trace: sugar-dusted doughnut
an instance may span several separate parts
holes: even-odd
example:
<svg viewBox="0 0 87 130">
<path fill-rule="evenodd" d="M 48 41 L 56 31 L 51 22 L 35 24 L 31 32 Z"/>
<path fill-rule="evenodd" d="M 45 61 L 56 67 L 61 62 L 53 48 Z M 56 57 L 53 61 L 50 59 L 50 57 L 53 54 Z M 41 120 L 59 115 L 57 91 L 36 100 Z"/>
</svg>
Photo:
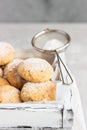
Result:
<svg viewBox="0 0 87 130">
<path fill-rule="evenodd" d="M 6 86 L 0 86 L 0 103 L 20 103 L 21 101 L 20 95 L 20 91 L 16 88 L 12 86 L 8 85 L 4 85 Z"/>
<path fill-rule="evenodd" d="M 1 67 L 0 70 L 0 77 L 3 77 L 3 71 Z"/>
<path fill-rule="evenodd" d="M 13 60 L 14 56 L 14 48 L 8 43 L 4 42 L 0 42 L 0 66 L 5 65 Z"/>
<path fill-rule="evenodd" d="M 20 59 L 14 59 L 13 61 L 6 65 L 5 69 L 4 70 L 4 77 L 8 80 L 11 85 L 17 87 L 15 88 L 21 89 L 23 85 L 25 82 L 25 80 L 21 78 L 17 71 L 17 68 L 19 64 L 24 60 Z"/>
<path fill-rule="evenodd" d="M 0 86 L 7 85 L 9 85 L 8 81 L 5 79 L 1 77 L 0 78 Z"/>
<path fill-rule="evenodd" d="M 24 102 L 31 101 L 35 101 L 50 100 L 55 100 L 56 98 L 56 85 L 50 81 L 46 81 L 48 82 L 39 83 L 35 83 L 29 82 L 24 85 L 21 91 L 21 98 Z"/>
<path fill-rule="evenodd" d="M 38 58 L 31 58 L 27 59 L 20 63 L 18 67 L 18 71 L 19 75 L 25 79 L 26 80 L 33 82 L 44 82 L 50 80 L 52 78 L 54 71 L 52 67 L 46 60 Z"/>
</svg>

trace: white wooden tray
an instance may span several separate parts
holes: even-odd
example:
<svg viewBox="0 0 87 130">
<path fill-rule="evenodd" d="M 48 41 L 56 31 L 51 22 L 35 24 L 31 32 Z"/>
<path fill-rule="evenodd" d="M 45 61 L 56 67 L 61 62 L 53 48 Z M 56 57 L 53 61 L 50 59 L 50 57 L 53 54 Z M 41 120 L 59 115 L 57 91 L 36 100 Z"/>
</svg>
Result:
<svg viewBox="0 0 87 130">
<path fill-rule="evenodd" d="M 40 129 L 50 129 L 67 130 L 71 130 L 73 125 L 73 118 L 74 116 L 72 108 L 71 109 L 72 92 L 70 88 L 70 86 L 62 85 L 62 83 L 58 81 L 56 81 L 57 91 L 57 100 L 55 101 L 46 101 L 35 103 L 37 102 L 32 103 L 32 102 L 23 103 L 15 104 L 0 104 L 0 130 L 3 129 Z M 34 50 L 18 50 L 17 52 L 16 50 L 16 55 L 15 57 L 23 58 L 32 57 L 39 57 L 44 58 L 50 62 L 52 64 L 55 57 L 54 55 L 50 55 L 42 54 Z"/>
</svg>

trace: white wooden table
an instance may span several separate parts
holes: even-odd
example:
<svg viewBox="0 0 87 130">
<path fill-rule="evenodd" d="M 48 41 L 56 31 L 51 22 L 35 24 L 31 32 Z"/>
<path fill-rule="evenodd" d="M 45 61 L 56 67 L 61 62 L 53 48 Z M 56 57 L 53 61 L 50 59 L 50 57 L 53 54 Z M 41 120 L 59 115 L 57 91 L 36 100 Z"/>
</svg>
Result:
<svg viewBox="0 0 87 130">
<path fill-rule="evenodd" d="M 15 43 L 18 47 L 18 43 L 21 42 L 21 46 L 22 48 L 26 48 L 31 46 L 30 43 L 32 36 L 38 32 L 39 32 L 45 28 L 51 28 L 60 29 L 65 31 L 70 34 L 72 40 L 71 41 L 71 45 L 67 51 L 67 62 L 70 69 L 73 73 L 76 79 L 78 86 L 81 97 L 83 107 L 86 123 L 87 124 L 87 90 L 87 24 L 59 24 L 55 23 L 53 24 L 0 24 L 0 40 L 3 41 L 11 42 L 14 46 Z M 27 46 L 24 45 L 27 44 Z"/>
</svg>

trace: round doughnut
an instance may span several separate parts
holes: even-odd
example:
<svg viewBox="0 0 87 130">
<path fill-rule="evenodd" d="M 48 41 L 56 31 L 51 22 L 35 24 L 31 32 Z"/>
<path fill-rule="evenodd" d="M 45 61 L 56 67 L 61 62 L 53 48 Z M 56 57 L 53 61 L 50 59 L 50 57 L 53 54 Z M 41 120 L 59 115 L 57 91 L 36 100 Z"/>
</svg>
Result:
<svg viewBox="0 0 87 130">
<path fill-rule="evenodd" d="M 1 67 L 0 70 L 0 77 L 3 77 L 3 71 Z"/>
<path fill-rule="evenodd" d="M 14 56 L 14 50 L 12 46 L 8 43 L 4 42 L 0 42 L 0 66 L 5 65 L 13 60 Z"/>
<path fill-rule="evenodd" d="M 52 67 L 46 60 L 38 58 L 30 58 L 23 61 L 23 62 L 19 64 L 18 68 L 18 72 L 21 77 L 28 81 L 35 82 L 45 82 L 51 79 L 53 75 L 54 72 Z"/>
<path fill-rule="evenodd" d="M 15 88 L 21 89 L 25 82 L 25 80 L 21 78 L 17 71 L 17 69 L 18 65 L 24 60 L 18 59 L 14 59 L 13 61 L 6 65 L 5 69 L 4 70 L 4 77 L 8 80 L 11 85 L 17 87 Z"/>
<path fill-rule="evenodd" d="M 38 83 L 33 83 L 29 82 L 24 85 L 21 91 L 21 98 L 24 102 L 31 101 L 35 101 L 50 100 L 55 100 L 56 98 L 56 85 L 50 81 L 46 81 L 48 82 Z"/>
<path fill-rule="evenodd" d="M 0 86 L 0 103 L 20 103 L 21 101 L 20 95 L 20 91 L 16 88 L 12 86 L 8 85 L 4 85 L 6 86 Z"/>
<path fill-rule="evenodd" d="M 0 86 L 7 85 L 9 85 L 8 81 L 5 79 L 1 77 L 0 78 Z"/>
</svg>

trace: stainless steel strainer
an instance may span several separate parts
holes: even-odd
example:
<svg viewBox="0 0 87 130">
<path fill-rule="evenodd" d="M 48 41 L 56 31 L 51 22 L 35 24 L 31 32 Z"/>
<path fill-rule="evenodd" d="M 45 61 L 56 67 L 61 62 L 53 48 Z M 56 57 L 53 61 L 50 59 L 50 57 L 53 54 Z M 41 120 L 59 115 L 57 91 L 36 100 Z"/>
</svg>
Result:
<svg viewBox="0 0 87 130">
<path fill-rule="evenodd" d="M 60 30 L 50 29 L 46 29 L 37 34 L 32 38 L 32 46 L 37 50 L 44 53 L 52 54 L 56 54 L 57 58 L 57 61 L 61 77 L 60 75 L 60 77 L 62 81 L 62 83 L 68 85 L 73 83 L 73 79 L 70 73 L 62 59 L 60 55 L 60 53 L 64 52 L 66 48 L 70 45 L 70 36 L 65 32 Z M 52 40 L 55 39 L 61 42 L 62 43 L 59 47 L 59 44 L 58 47 L 55 47 L 55 46 L 54 42 L 51 49 L 45 48 L 43 47 L 48 43 L 49 39 L 50 41 Z M 67 75 L 66 74 L 66 78 L 65 78 L 63 73 L 64 73 L 62 69 L 62 67 L 63 67 Z M 51 46 L 49 41 L 49 47 Z"/>
</svg>

